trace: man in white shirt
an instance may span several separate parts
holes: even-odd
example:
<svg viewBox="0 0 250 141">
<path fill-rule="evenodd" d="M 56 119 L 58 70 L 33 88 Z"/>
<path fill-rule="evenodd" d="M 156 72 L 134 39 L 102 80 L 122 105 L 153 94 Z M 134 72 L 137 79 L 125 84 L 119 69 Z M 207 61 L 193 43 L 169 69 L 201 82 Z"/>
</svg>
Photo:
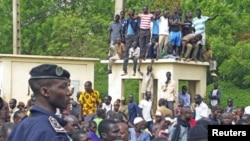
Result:
<svg viewBox="0 0 250 141">
<path fill-rule="evenodd" d="M 111 103 L 112 97 L 108 95 L 109 96 L 105 96 L 104 101 L 104 103 L 102 103 L 102 109 L 105 109 L 106 111 L 106 113 L 111 110 L 113 109 L 111 108 L 113 108 Z"/>
<path fill-rule="evenodd" d="M 145 99 L 141 100 L 139 104 L 139 108 L 141 108 L 142 112 L 142 116 L 144 120 L 145 120 L 147 124 L 146 125 L 149 131 L 152 133 L 153 122 L 152 117 L 151 111 L 152 107 L 151 93 L 150 91 L 146 91 L 145 95 Z"/>
<path fill-rule="evenodd" d="M 133 74 L 131 75 L 135 76 L 136 72 L 137 64 L 140 54 L 140 47 L 137 46 L 137 42 L 133 42 L 130 49 L 129 50 L 129 59 L 132 59 L 133 61 Z M 127 68 L 128 62 L 129 60 L 125 58 L 124 57 L 123 68 L 124 73 L 120 76 L 124 76 L 127 75 Z"/>
<path fill-rule="evenodd" d="M 203 102 L 202 97 L 198 94 L 196 94 L 194 98 L 196 106 L 195 109 L 195 120 L 197 121 L 201 119 L 208 118 L 209 114 L 209 109 L 206 103 Z"/>
<path fill-rule="evenodd" d="M 168 41 L 169 29 L 169 17 L 170 13 L 168 9 L 165 9 L 163 14 L 164 15 L 160 17 L 159 22 L 159 49 L 160 53 L 162 52 L 162 48 L 163 48 L 167 45 Z"/>
</svg>

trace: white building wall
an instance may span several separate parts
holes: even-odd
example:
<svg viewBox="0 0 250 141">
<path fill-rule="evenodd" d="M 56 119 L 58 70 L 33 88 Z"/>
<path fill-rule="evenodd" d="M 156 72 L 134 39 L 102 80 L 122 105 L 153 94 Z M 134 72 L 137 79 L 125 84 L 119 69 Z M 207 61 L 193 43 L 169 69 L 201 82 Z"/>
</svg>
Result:
<svg viewBox="0 0 250 141">
<path fill-rule="evenodd" d="M 180 80 L 185 80 L 189 82 L 188 87 L 190 93 L 191 91 L 191 97 L 195 94 L 199 94 L 204 97 L 206 94 L 206 84 L 208 64 L 207 62 L 195 62 L 191 61 L 191 62 L 178 61 L 170 59 L 158 59 L 160 60 L 154 62 L 153 66 L 153 71 L 155 80 L 157 81 L 157 86 L 153 88 L 155 89 L 156 87 L 157 91 L 154 95 L 157 95 L 158 99 L 159 99 L 161 91 L 161 86 L 166 80 L 166 72 L 170 71 L 172 75 L 172 79 L 175 80 L 176 84 L 176 88 L 177 96 L 179 91 L 178 89 Z M 115 99 L 120 99 L 122 95 L 123 97 L 124 95 L 123 84 L 123 80 L 126 79 L 133 79 L 142 80 L 142 75 L 141 77 L 137 71 L 136 76 L 132 76 L 133 71 L 132 70 L 133 67 L 132 60 L 129 61 L 128 66 L 128 75 L 124 76 L 120 76 L 123 72 L 122 70 L 123 60 L 116 60 L 113 65 L 112 68 L 112 74 L 109 74 L 109 83 L 108 92 L 112 97 L 113 103 Z M 147 59 L 148 60 L 143 61 L 141 65 L 141 71 L 146 74 L 146 69 L 148 65 L 150 65 L 151 60 Z M 108 64 L 108 60 L 101 60 L 101 63 L 106 64 Z M 138 89 L 138 93 L 139 95 L 139 91 Z M 141 96 L 138 97 L 141 98 Z"/>
<path fill-rule="evenodd" d="M 28 86 L 28 80 L 30 77 L 29 73 L 32 68 L 38 65 L 45 63 L 56 64 L 61 66 L 70 72 L 72 84 L 75 88 L 74 94 L 73 94 L 72 98 L 76 99 L 76 95 L 77 91 L 82 91 L 84 88 L 84 81 L 92 81 L 94 86 L 94 62 L 100 60 L 95 58 L 89 58 L 67 57 L 63 57 L 41 56 L 18 55 L 10 55 L 0 54 L 0 84 L 0 88 L 2 88 L 2 94 L 3 98 L 7 101 L 11 98 L 15 98 L 19 101 L 27 102 L 30 96 L 27 94 L 29 93 Z M 30 89 L 30 95 L 32 92 Z"/>
</svg>

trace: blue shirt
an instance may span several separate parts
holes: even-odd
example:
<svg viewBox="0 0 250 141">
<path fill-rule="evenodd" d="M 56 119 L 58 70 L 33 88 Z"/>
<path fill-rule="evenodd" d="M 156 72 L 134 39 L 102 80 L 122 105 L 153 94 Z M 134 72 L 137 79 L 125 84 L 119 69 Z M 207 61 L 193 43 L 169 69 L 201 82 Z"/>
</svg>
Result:
<svg viewBox="0 0 250 141">
<path fill-rule="evenodd" d="M 131 25 L 132 24 L 128 24 L 127 36 L 128 35 L 135 35 L 135 33 Z"/>
<path fill-rule="evenodd" d="M 123 21 L 122 26 L 122 33 L 128 35 L 135 35 L 137 30 L 138 22 L 138 20 L 131 18 L 127 18 L 127 19 Z"/>
<path fill-rule="evenodd" d="M 141 113 L 140 112 L 140 110 L 138 106 L 135 102 L 131 102 L 133 103 L 129 103 L 128 106 L 128 120 L 132 125 L 136 116 L 137 118 L 137 114 Z"/>
<path fill-rule="evenodd" d="M 137 137 L 136 133 L 134 129 L 135 128 L 129 128 L 130 135 L 130 139 L 128 140 L 135 141 L 150 141 L 150 135 L 145 131 L 141 131 L 141 133 L 139 137 Z"/>
<path fill-rule="evenodd" d="M 159 20 L 157 19 L 158 20 L 154 20 L 153 23 L 153 27 L 152 34 L 159 35 Z"/>
<path fill-rule="evenodd" d="M 184 101 L 184 108 L 186 106 L 190 106 L 190 94 L 187 93 L 183 94 L 183 92 L 179 92 L 178 98 L 179 102 L 182 98 Z"/>
<path fill-rule="evenodd" d="M 33 106 L 30 111 L 31 112 L 30 116 L 24 119 L 19 123 L 17 125 L 12 131 L 7 141 L 69 141 L 71 140 L 66 131 L 66 130 L 62 127 L 66 125 L 66 121 L 63 120 L 59 118 L 53 114 L 37 106 Z"/>
</svg>

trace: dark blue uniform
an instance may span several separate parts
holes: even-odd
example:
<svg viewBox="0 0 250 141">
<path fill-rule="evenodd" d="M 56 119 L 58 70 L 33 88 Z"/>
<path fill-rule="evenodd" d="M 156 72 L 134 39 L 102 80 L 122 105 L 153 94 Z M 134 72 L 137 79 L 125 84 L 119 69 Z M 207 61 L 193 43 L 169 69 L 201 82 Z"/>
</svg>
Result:
<svg viewBox="0 0 250 141">
<path fill-rule="evenodd" d="M 7 141 L 71 141 L 71 140 L 66 131 L 63 127 L 66 123 L 65 121 L 55 116 L 54 114 L 50 113 L 43 109 L 39 107 L 35 106 L 33 106 L 30 111 L 31 112 L 30 116 L 25 118 L 24 120 L 17 124 L 17 125 L 12 131 Z"/>
</svg>

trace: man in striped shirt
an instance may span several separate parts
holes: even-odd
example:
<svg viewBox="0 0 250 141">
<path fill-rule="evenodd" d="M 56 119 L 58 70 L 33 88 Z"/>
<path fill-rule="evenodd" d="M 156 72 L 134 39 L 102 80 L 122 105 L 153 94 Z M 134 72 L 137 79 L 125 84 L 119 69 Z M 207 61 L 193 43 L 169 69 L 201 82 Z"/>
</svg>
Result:
<svg viewBox="0 0 250 141">
<path fill-rule="evenodd" d="M 140 66 L 142 59 L 145 59 L 146 58 L 145 54 L 146 56 L 147 45 L 148 45 L 150 41 L 150 37 L 151 31 L 150 32 L 151 22 L 154 18 L 153 14 L 149 13 L 148 11 L 148 7 L 146 6 L 144 6 L 143 11 L 143 13 L 141 13 L 136 17 L 140 19 L 140 25 L 139 38 L 140 54 L 140 58 L 138 68 L 139 73 L 140 71 Z"/>
<path fill-rule="evenodd" d="M 208 20 L 213 20 L 218 16 L 217 14 L 214 16 L 210 18 L 210 17 L 205 16 L 201 16 L 201 10 L 199 9 L 197 9 L 197 17 L 195 17 L 192 21 L 193 25 L 192 25 L 194 28 L 196 36 L 197 34 L 201 34 L 202 36 L 202 38 L 200 42 L 198 42 L 199 46 L 198 57 L 199 61 L 201 58 L 201 50 L 203 45 L 204 47 L 206 39 L 205 30 L 205 25 Z"/>
</svg>

